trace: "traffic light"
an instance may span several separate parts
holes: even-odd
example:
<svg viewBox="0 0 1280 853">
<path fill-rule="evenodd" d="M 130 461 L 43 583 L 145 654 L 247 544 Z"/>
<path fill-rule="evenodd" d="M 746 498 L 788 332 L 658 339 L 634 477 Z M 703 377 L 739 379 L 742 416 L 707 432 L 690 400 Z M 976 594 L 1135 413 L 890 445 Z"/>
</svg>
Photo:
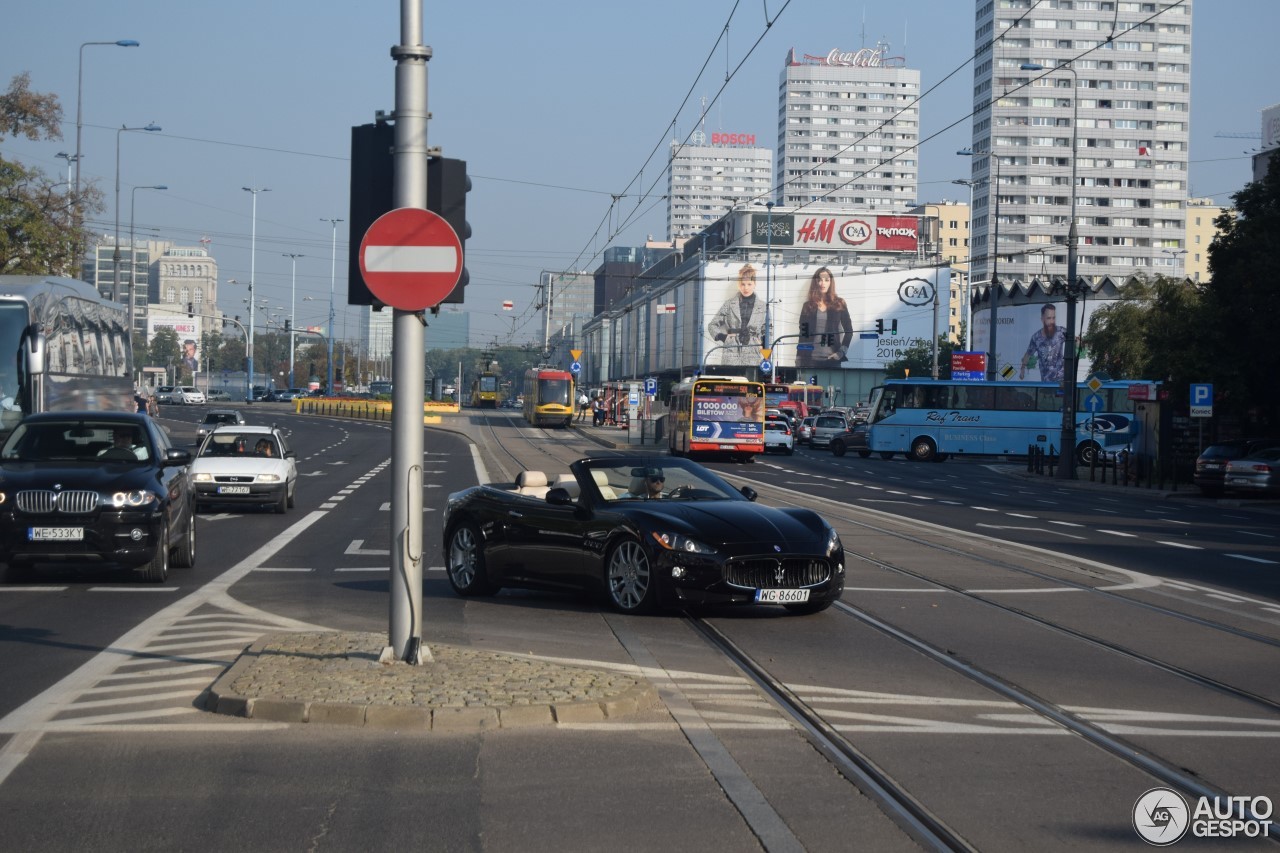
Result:
<svg viewBox="0 0 1280 853">
<path fill-rule="evenodd" d="M 348 304 L 382 307 L 382 303 L 366 288 L 359 266 L 359 246 L 369 228 L 379 217 L 393 209 L 395 128 L 393 124 L 382 121 L 352 128 L 352 143 L 349 224 Z M 457 285 L 441 302 L 446 303 L 462 303 L 469 276 L 465 266 L 465 242 L 472 233 L 465 217 L 466 195 L 472 186 L 463 160 L 433 157 L 427 163 L 427 208 L 445 219 L 456 232 L 464 251 L 464 266 Z"/>
<path fill-rule="evenodd" d="M 291 328 L 291 321 L 288 317 L 284 321 L 284 331 L 287 333 L 291 333 L 292 329 Z"/>
<path fill-rule="evenodd" d="M 818 376 L 815 374 L 809 377 L 809 385 L 818 385 Z"/>
<path fill-rule="evenodd" d="M 189 302 L 187 306 L 187 312 L 189 318 L 194 318 L 194 307 L 192 302 Z"/>
<path fill-rule="evenodd" d="M 879 335 L 883 335 L 885 330 L 884 329 L 884 323 L 883 319 L 876 319 L 876 333 Z"/>
</svg>

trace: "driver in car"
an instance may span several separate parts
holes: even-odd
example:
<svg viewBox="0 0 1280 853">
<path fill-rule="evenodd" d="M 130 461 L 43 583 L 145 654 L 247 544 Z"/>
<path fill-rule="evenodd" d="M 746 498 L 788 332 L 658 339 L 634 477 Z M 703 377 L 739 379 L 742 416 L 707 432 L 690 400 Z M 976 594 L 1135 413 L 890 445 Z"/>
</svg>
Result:
<svg viewBox="0 0 1280 853">
<path fill-rule="evenodd" d="M 665 477 L 661 469 L 650 468 L 645 470 L 642 475 L 634 477 L 626 497 L 630 499 L 659 499 L 663 497 L 663 490 L 665 483 Z"/>
</svg>

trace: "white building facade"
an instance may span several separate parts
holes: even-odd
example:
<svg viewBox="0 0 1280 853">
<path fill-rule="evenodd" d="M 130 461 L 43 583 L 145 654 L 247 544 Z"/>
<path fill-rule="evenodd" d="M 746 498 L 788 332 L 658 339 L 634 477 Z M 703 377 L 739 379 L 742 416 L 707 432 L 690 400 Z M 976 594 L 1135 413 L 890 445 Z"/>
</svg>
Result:
<svg viewBox="0 0 1280 853">
<path fill-rule="evenodd" d="M 1079 237 L 1077 274 L 1094 280 L 1106 276 L 1121 280 L 1138 273 L 1176 275 L 1180 268 L 1176 252 L 1185 249 L 1190 90 L 1192 0 L 1179 5 L 1168 2 L 1032 2 L 1028 0 L 977 0 L 972 151 L 974 281 L 990 281 L 993 267 L 1001 281 L 1066 274 L 1066 245 L 1073 200 Z"/>
<path fill-rule="evenodd" d="M 837 47 L 816 55 L 790 52 L 780 78 L 775 201 L 789 210 L 815 201 L 865 211 L 904 211 L 917 200 L 919 123 L 920 71 L 906 68 L 904 57 L 891 57 L 885 44 L 872 48 L 847 51 Z"/>
<path fill-rule="evenodd" d="M 736 206 L 748 204 L 757 199 L 767 199 L 770 194 L 772 167 L 772 149 L 757 147 L 755 133 L 697 131 L 689 144 L 671 142 L 668 178 L 667 238 L 674 243 L 682 243 L 722 217 Z"/>
</svg>

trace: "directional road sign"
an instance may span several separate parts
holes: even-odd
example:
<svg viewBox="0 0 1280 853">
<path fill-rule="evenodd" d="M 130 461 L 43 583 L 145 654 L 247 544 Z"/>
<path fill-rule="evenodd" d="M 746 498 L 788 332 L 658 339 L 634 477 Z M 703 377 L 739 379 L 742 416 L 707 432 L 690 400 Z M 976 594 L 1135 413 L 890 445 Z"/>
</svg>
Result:
<svg viewBox="0 0 1280 853">
<path fill-rule="evenodd" d="M 579 373 L 581 369 L 581 363 L 577 361 L 573 361 L 570 366 L 570 371 L 575 374 Z"/>
<path fill-rule="evenodd" d="M 1104 404 L 1103 398 L 1099 394 L 1091 393 L 1084 398 L 1084 408 L 1090 412 L 1096 414 L 1103 408 Z"/>
<path fill-rule="evenodd" d="M 460 239 L 446 220 L 431 211 L 414 208 L 399 208 L 382 215 L 367 230 L 359 248 L 359 265 L 363 278 L 371 293 L 381 302 L 399 310 L 418 311 L 438 305 L 457 285 L 463 269 L 463 254 Z"/>
<path fill-rule="evenodd" d="M 760 362 L 759 369 L 761 373 L 772 373 L 772 367 L 771 362 L 767 359 L 765 359 Z"/>
</svg>

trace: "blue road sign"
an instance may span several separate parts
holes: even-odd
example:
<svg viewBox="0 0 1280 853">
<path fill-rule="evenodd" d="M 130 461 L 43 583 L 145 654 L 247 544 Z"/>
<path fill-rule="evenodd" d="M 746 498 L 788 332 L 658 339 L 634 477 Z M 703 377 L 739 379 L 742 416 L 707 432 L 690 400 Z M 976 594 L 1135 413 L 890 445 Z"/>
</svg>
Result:
<svg viewBox="0 0 1280 853">
<path fill-rule="evenodd" d="M 1084 398 L 1084 408 L 1092 413 L 1096 414 L 1103 408 L 1104 404 L 1103 398 L 1099 394 L 1091 393 Z"/>
<path fill-rule="evenodd" d="M 798 352 L 801 351 L 814 351 L 814 344 L 797 344 L 796 348 Z"/>
<path fill-rule="evenodd" d="M 1213 383 L 1192 383 L 1190 387 L 1190 415 L 1194 418 L 1212 417 L 1213 403 Z"/>
<path fill-rule="evenodd" d="M 581 364 L 577 361 L 573 361 L 570 366 L 570 371 L 575 374 L 579 373 L 581 369 Z"/>
<path fill-rule="evenodd" d="M 657 392 L 657 379 L 654 377 L 647 377 L 645 380 L 645 394 L 649 396 L 654 396 Z"/>
<path fill-rule="evenodd" d="M 767 359 L 763 359 L 760 364 L 759 369 L 762 373 L 772 373 L 772 367 L 771 362 Z"/>
</svg>

